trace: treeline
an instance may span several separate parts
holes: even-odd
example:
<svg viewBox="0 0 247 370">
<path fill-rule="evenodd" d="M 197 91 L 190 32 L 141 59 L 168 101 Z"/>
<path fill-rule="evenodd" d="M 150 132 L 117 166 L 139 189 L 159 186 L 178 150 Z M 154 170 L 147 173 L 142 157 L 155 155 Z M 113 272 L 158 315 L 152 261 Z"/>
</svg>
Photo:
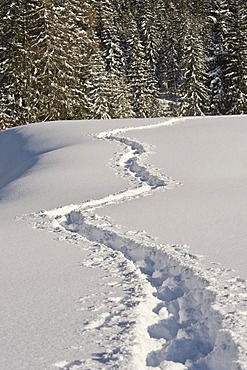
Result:
<svg viewBox="0 0 247 370">
<path fill-rule="evenodd" d="M 238 114 L 247 113 L 247 0 L 62 0 L 0 0 L 0 129 L 28 123 L 49 120 L 78 119 L 100 119 L 109 118 L 198 115 Z"/>
</svg>

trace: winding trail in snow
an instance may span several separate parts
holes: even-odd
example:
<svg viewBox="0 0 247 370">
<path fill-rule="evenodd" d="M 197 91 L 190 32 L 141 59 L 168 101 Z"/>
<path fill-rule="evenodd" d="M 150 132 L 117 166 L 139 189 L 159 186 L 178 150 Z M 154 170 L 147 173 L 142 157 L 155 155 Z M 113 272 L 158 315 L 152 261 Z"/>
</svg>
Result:
<svg viewBox="0 0 247 370">
<path fill-rule="evenodd" d="M 92 267 L 98 263 L 104 266 L 106 259 L 98 257 L 100 253 L 109 253 L 109 260 L 121 266 L 126 280 L 129 272 L 130 285 L 133 289 L 126 300 L 114 306 L 118 308 L 118 314 L 111 313 L 99 316 L 98 320 L 88 324 L 86 330 L 114 327 L 125 316 L 128 329 L 125 334 L 133 337 L 133 343 L 129 347 L 131 362 L 126 369 L 142 370 L 150 368 L 176 370 L 247 370 L 246 313 L 247 298 L 245 282 L 233 276 L 225 287 L 225 281 L 228 277 L 227 272 L 221 269 L 211 269 L 204 272 L 200 267 L 199 258 L 189 253 L 185 246 L 173 245 L 158 245 L 155 240 L 143 233 L 131 231 L 117 225 L 113 225 L 108 218 L 99 216 L 95 213 L 96 209 L 111 204 L 115 204 L 150 195 L 155 191 L 167 190 L 182 185 L 152 166 L 145 165 L 145 159 L 153 152 L 153 148 L 124 135 L 129 131 L 146 130 L 176 123 L 185 119 L 172 119 L 165 122 L 154 125 L 117 129 L 99 134 L 94 138 L 118 143 L 121 149 L 111 164 L 118 175 L 128 178 L 130 182 L 129 188 L 121 192 L 109 195 L 100 199 L 91 200 L 79 205 L 72 205 L 49 211 L 41 212 L 33 217 L 37 220 L 35 228 L 47 229 L 60 235 L 65 239 L 71 242 L 75 241 L 80 244 L 86 241 L 92 249 L 92 260 L 86 263 Z M 123 348 L 118 350 L 119 356 L 113 351 L 104 362 L 105 369 L 125 369 L 124 362 L 121 367 L 120 353 L 124 356 Z M 68 363 L 59 368 L 65 369 L 70 368 Z M 84 362 L 75 359 L 79 367 Z M 118 357 L 119 365 L 115 365 Z"/>
</svg>

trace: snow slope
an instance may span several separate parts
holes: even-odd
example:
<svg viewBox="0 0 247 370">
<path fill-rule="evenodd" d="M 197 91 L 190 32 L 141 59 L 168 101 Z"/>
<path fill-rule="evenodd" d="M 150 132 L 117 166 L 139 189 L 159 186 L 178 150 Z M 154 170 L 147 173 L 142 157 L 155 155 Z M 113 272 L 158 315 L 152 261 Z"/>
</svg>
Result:
<svg viewBox="0 0 247 370">
<path fill-rule="evenodd" d="M 247 327 L 246 256 L 246 153 L 245 139 L 247 135 L 246 116 L 238 117 L 198 118 L 159 120 L 129 120 L 79 122 L 54 122 L 13 129 L 0 134 L 0 189 L 1 207 L 0 212 L 2 232 L 0 236 L 2 264 L 0 286 L 3 299 L 0 309 L 1 319 L 1 369 L 118 369 L 229 370 L 247 368 Z M 203 260 L 197 253 L 207 255 Z"/>
</svg>

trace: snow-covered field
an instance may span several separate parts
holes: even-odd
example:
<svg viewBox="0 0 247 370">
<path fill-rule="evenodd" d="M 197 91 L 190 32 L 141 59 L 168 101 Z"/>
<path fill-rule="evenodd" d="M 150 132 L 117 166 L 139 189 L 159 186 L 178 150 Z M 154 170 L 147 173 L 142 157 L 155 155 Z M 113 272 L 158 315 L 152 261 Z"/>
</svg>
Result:
<svg viewBox="0 0 247 370">
<path fill-rule="evenodd" d="M 4 370 L 83 369 L 109 369 L 134 370 L 151 369 L 174 370 L 247 370 L 247 226 L 247 116 L 235 117 L 93 121 L 52 122 L 20 127 L 0 133 L 0 213 L 1 223 L 0 246 L 0 290 L 1 294 L 0 317 L 0 368 Z"/>
</svg>

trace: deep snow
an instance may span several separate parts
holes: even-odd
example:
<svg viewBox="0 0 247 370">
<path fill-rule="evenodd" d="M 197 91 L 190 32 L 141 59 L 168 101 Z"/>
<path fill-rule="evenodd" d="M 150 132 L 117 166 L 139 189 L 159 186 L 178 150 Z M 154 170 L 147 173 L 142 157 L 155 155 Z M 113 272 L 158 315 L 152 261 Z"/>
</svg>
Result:
<svg viewBox="0 0 247 370">
<path fill-rule="evenodd" d="M 155 146 L 155 153 L 147 159 L 147 163 L 153 164 L 158 168 L 162 168 L 162 173 L 171 176 L 175 181 L 183 184 L 170 192 L 156 193 L 151 197 L 136 200 L 130 203 L 107 207 L 98 212 L 102 215 L 108 215 L 116 222 L 137 229 L 144 229 L 149 233 L 158 237 L 160 242 L 164 243 L 187 244 L 192 252 L 207 256 L 209 262 L 220 262 L 225 267 L 236 270 L 243 278 L 247 278 L 247 271 L 246 267 L 247 255 L 246 241 L 247 237 L 246 219 L 247 201 L 246 193 L 247 173 L 247 116 L 228 117 L 206 118 L 194 118 L 182 124 L 154 129 L 150 132 L 143 130 L 128 132 L 127 135 Z M 136 212 L 144 217 L 135 217 Z M 129 215 L 125 217 L 126 211 Z"/>
<path fill-rule="evenodd" d="M 145 369 L 149 368 L 180 370 L 230 370 L 247 368 L 246 316 L 247 312 L 246 275 L 246 179 L 246 117 L 230 117 L 159 120 L 130 120 L 44 123 L 9 130 L 0 134 L 0 193 L 1 205 L 0 214 L 2 227 L 0 252 L 3 265 L 1 272 L 1 369 Z M 203 261 L 197 253 L 207 255 Z M 148 233 L 137 231 L 145 229 Z"/>
</svg>

